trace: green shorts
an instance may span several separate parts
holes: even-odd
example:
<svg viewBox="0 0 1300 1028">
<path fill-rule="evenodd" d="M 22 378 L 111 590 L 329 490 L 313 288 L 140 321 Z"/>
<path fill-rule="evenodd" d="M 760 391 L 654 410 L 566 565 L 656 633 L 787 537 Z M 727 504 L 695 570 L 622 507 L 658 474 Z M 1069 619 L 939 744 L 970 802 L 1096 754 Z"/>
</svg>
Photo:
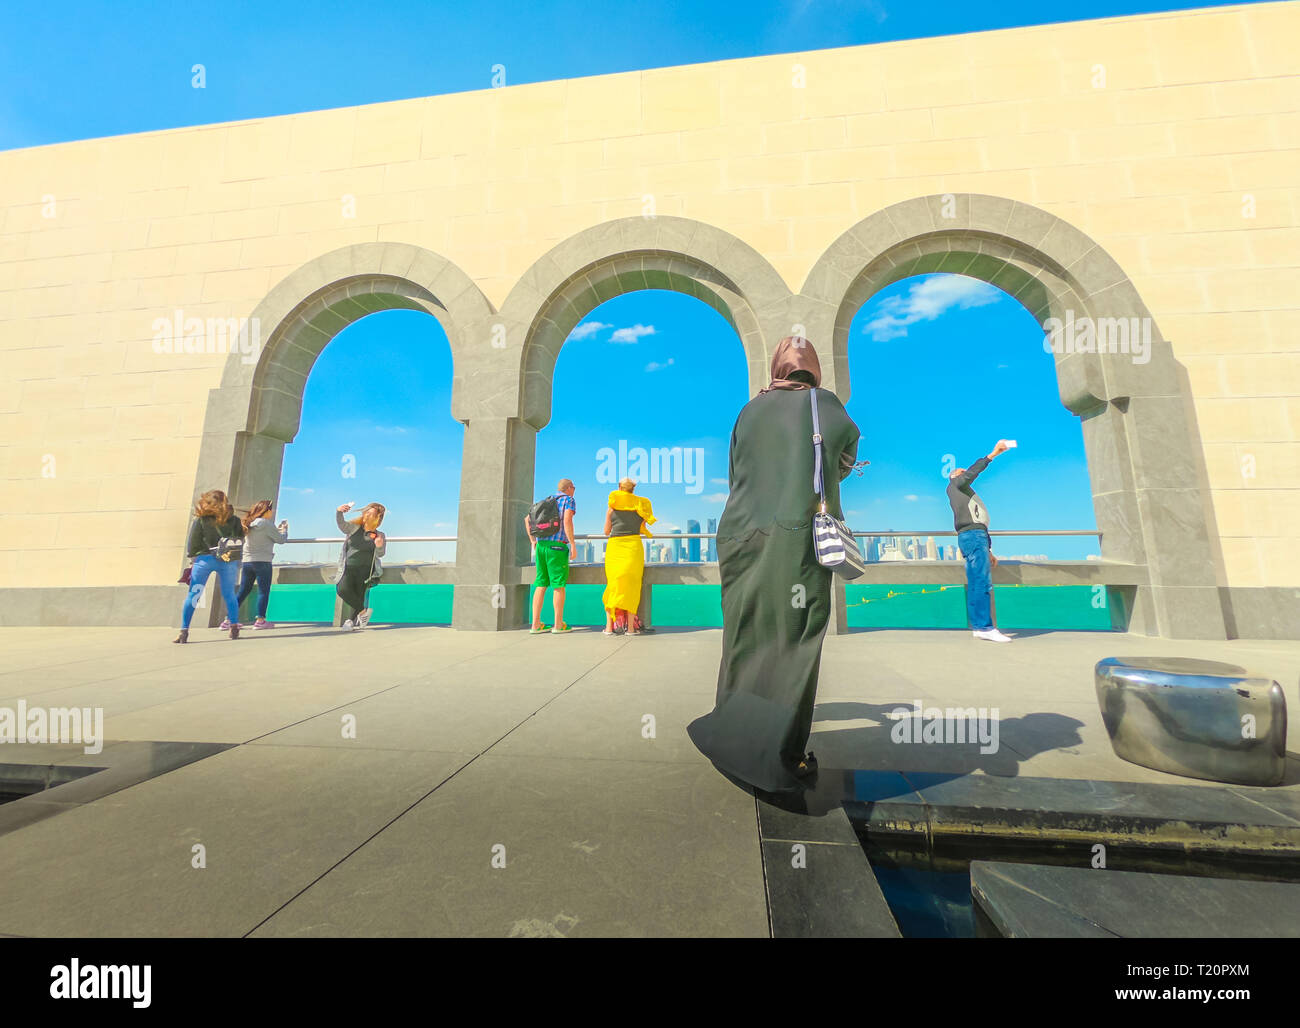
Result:
<svg viewBox="0 0 1300 1028">
<path fill-rule="evenodd" d="M 569 573 L 569 543 L 560 541 L 537 541 L 536 564 L 537 571 L 534 585 L 539 588 L 561 588 L 567 585 Z"/>
</svg>

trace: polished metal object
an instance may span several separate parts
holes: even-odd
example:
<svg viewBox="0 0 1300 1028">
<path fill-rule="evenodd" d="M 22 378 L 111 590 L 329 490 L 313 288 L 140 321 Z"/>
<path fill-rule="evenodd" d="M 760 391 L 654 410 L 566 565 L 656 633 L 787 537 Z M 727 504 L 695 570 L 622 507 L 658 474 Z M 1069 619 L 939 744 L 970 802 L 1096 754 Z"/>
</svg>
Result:
<svg viewBox="0 0 1300 1028">
<path fill-rule="evenodd" d="M 1095 667 L 1095 684 L 1102 717 L 1116 755 L 1133 763 L 1186 777 L 1249 785 L 1281 784 L 1285 773 L 1286 707 L 1283 691 L 1277 683 L 1232 664 L 1201 660 L 1159 657 L 1113 658 L 1102 659 Z"/>
</svg>

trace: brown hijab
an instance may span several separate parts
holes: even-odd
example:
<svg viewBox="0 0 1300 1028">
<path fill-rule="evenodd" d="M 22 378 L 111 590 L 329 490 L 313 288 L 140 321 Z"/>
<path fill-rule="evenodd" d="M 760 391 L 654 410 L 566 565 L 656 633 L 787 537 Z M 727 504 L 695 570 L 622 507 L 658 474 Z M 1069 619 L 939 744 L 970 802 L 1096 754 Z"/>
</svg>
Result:
<svg viewBox="0 0 1300 1028">
<path fill-rule="evenodd" d="M 811 375 L 815 385 L 819 386 L 821 379 L 820 364 L 815 349 L 805 337 L 789 336 L 783 339 L 774 353 L 771 364 L 771 383 L 762 392 L 778 389 L 794 390 L 811 388 L 806 382 L 791 379 L 790 375 L 801 370 Z"/>
</svg>

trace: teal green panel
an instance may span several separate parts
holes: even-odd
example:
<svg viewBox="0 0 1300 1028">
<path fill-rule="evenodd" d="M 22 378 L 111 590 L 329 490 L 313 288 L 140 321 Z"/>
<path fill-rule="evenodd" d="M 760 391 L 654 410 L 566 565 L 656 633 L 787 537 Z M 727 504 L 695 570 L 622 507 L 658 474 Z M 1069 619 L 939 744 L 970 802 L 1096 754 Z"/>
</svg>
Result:
<svg viewBox="0 0 1300 1028">
<path fill-rule="evenodd" d="M 454 586 L 450 584 L 405 584 L 385 587 L 381 584 L 370 591 L 369 598 L 373 611 L 372 623 L 384 623 L 451 624 Z"/>
<path fill-rule="evenodd" d="M 996 619 L 1000 628 L 1009 629 L 1088 630 L 1112 630 L 1111 612 L 1107 605 L 1110 601 L 1105 589 L 1084 585 L 1069 586 L 995 587 Z"/>
<path fill-rule="evenodd" d="M 570 584 L 565 590 L 564 621 L 571 626 L 604 626 L 606 621 L 603 603 L 604 584 Z M 554 625 L 553 604 L 554 591 L 549 589 L 542 608 L 542 622 L 548 625 Z M 535 587 L 530 585 L 527 611 L 521 623 L 528 624 Z"/>
<path fill-rule="evenodd" d="M 964 585 L 859 585 L 847 584 L 845 588 L 848 627 L 915 629 L 962 629 L 968 627 Z M 995 586 L 994 593 L 997 626 L 1009 630 L 1112 630 L 1112 613 L 1107 605 L 1111 601 L 1105 590 L 1096 591 L 1090 586 Z"/>
<path fill-rule="evenodd" d="M 376 623 L 406 623 L 451 624 L 454 586 L 450 584 L 410 584 L 376 587 L 369 593 L 373 611 L 372 620 Z M 335 586 L 331 584 L 307 585 L 280 584 L 272 587 L 267 618 L 272 621 L 330 623 L 334 616 Z M 248 605 L 256 600 L 256 590 L 241 610 L 248 611 Z"/>
<path fill-rule="evenodd" d="M 885 584 L 855 585 L 850 583 L 845 586 L 847 623 L 850 628 L 964 628 L 967 624 L 964 587 L 951 585 L 897 585 Z"/>
<path fill-rule="evenodd" d="M 686 626 L 722 628 L 722 617 L 720 585 L 654 585 L 653 589 L 652 620 L 655 625 L 669 627 Z"/>
<path fill-rule="evenodd" d="M 322 622 L 328 624 L 333 620 L 335 586 L 327 584 L 274 584 L 271 589 L 267 618 L 274 622 Z M 240 611 L 247 611 L 250 604 L 255 605 L 257 594 L 255 589 Z"/>
</svg>

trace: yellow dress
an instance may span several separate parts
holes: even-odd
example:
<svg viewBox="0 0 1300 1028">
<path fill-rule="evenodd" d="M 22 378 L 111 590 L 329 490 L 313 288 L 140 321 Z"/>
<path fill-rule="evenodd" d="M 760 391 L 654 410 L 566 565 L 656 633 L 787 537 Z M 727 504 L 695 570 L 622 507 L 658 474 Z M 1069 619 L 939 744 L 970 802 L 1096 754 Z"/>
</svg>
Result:
<svg viewBox="0 0 1300 1028">
<path fill-rule="evenodd" d="M 639 536 L 619 536 L 608 539 L 605 546 L 605 565 L 607 577 L 607 587 L 603 595 L 603 604 L 609 616 L 616 616 L 616 611 L 621 609 L 633 614 L 638 610 L 644 566 L 644 554 L 641 537 L 653 535 L 646 526 L 656 521 L 649 499 L 621 490 L 614 490 L 609 495 L 608 506 L 615 510 L 636 512 L 644 519 Z"/>
</svg>

